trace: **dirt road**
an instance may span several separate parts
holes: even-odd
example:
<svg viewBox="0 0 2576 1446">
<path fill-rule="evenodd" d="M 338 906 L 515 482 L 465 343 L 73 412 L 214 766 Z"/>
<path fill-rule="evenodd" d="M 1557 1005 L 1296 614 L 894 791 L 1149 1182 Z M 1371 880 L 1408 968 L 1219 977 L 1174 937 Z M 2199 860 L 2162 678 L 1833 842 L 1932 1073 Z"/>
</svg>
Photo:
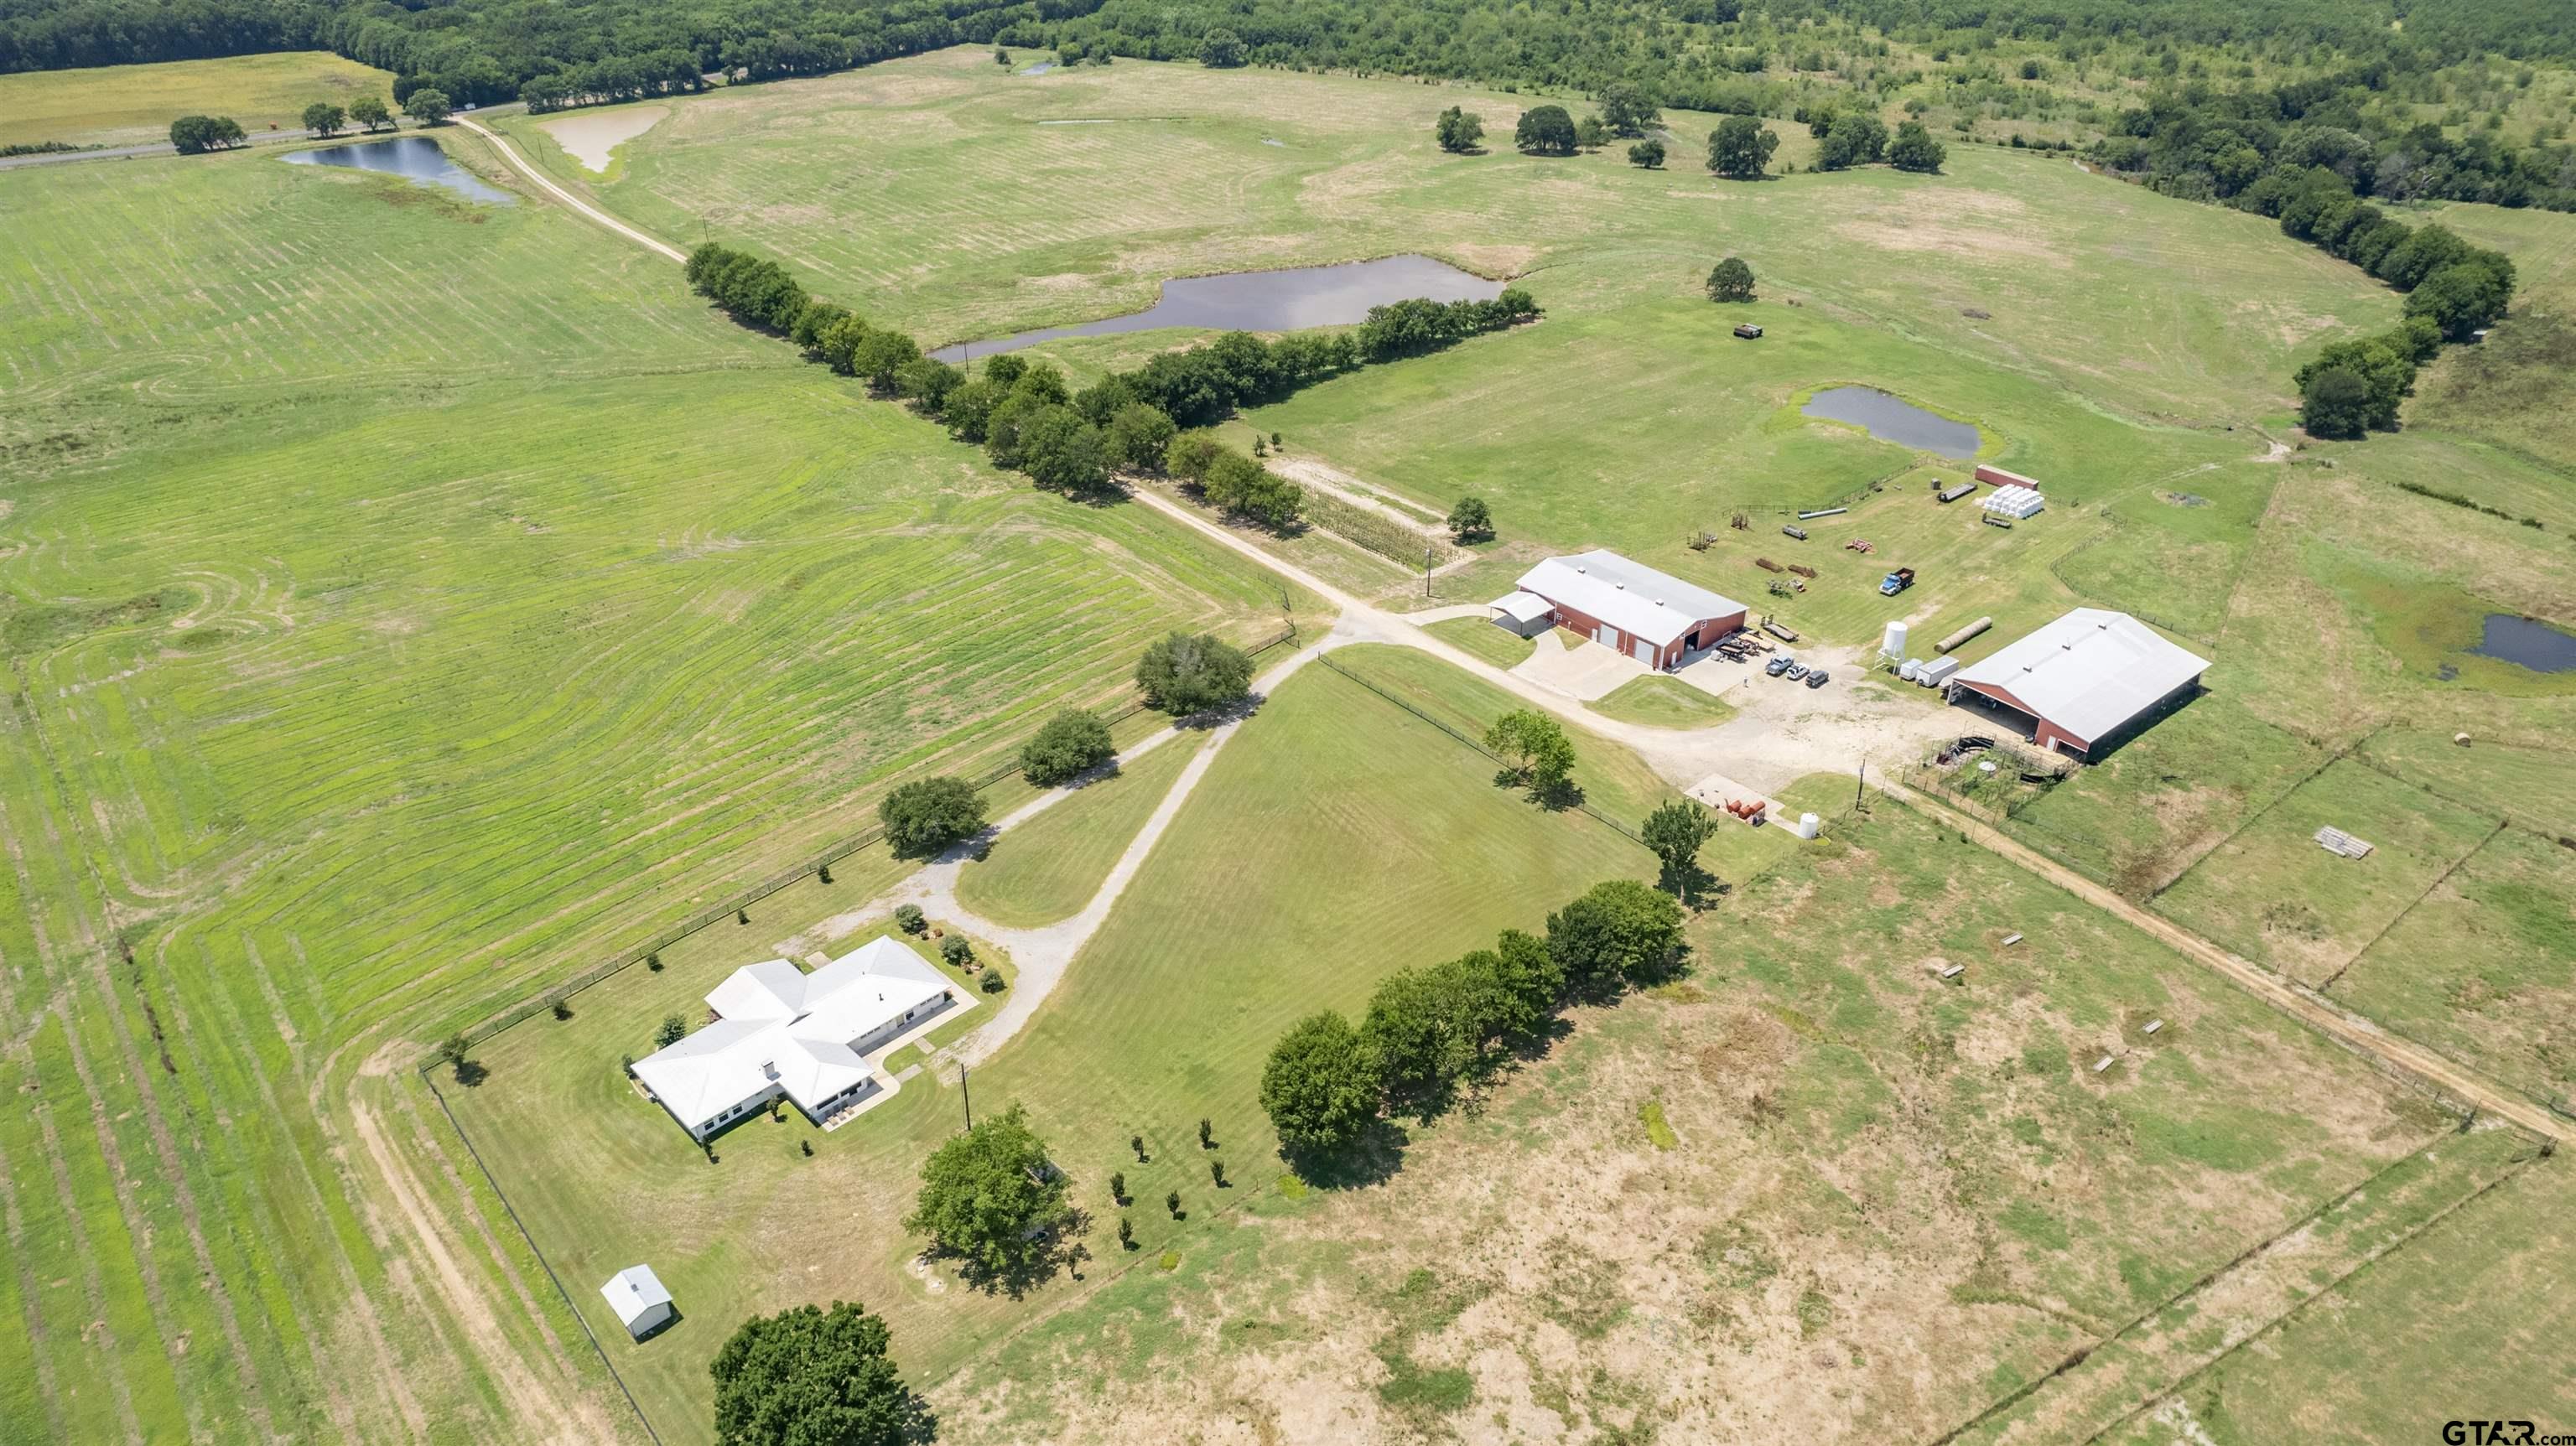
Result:
<svg viewBox="0 0 2576 1446">
<path fill-rule="evenodd" d="M 686 263 L 686 253 L 612 217 L 578 198 L 525 161 L 508 142 L 476 121 L 459 116 L 454 119 L 456 124 L 488 141 L 512 168 L 569 208 L 600 226 L 625 237 L 676 262 Z"/>
</svg>

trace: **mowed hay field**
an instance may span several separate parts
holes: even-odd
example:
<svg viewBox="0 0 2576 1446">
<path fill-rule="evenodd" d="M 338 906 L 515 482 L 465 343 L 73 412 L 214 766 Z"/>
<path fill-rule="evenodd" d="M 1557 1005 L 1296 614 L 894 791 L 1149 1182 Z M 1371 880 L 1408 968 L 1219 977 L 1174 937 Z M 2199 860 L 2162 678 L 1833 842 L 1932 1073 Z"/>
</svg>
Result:
<svg viewBox="0 0 2576 1446">
<path fill-rule="evenodd" d="M 319 100 L 344 106 L 368 94 L 392 103 L 393 75 L 322 50 L 249 55 L 212 59 L 0 75 L 0 145 L 56 141 L 77 145 L 132 145 L 166 140 L 170 123 L 184 114 L 229 115 L 256 138 L 271 128 L 301 132 L 303 107 Z"/>
<path fill-rule="evenodd" d="M 991 762 L 1061 703 L 1123 700 L 1134 653 L 1172 626 L 1260 637 L 1277 628 L 1277 584 L 1130 509 L 1075 508 L 1004 479 L 940 433 L 705 313 L 675 274 L 535 204 L 466 213 L 395 184 L 244 157 L 0 175 L 11 217 L 42 216 L 7 262 L 10 471 L 0 490 L 0 627 L 16 701 L 0 718 L 0 1007 L 5 1077 L 0 1439 L 603 1439 L 625 1430 L 612 1388 L 409 1069 L 430 1042 L 862 827 L 890 775 Z"/>
<path fill-rule="evenodd" d="M 920 1161 L 961 1119 L 953 1066 L 914 1076 L 894 1098 L 829 1135 L 760 1117 L 719 1139 L 711 1166 L 665 1113 L 625 1086 L 617 1056 L 649 1052 L 651 1026 L 669 1012 L 699 1019 L 705 989 L 794 930 L 792 949 L 844 949 L 884 923 L 844 896 L 839 920 L 762 910 L 756 930 L 721 922 L 665 956 L 663 972 L 632 969 L 576 999 L 573 1021 L 532 1020 L 501 1035 L 477 1055 L 491 1076 L 470 1091 L 441 1086 L 543 1249 L 573 1282 L 649 1259 L 675 1292 L 686 1320 L 642 1345 L 612 1342 L 612 1354 L 665 1440 L 703 1440 L 709 1426 L 707 1360 L 743 1315 L 809 1300 L 860 1299 L 893 1323 L 898 1354 L 923 1385 L 945 1378 L 1015 1333 L 1158 1259 L 1224 1236 L 1229 1211 L 1275 1190 L 1283 1168 L 1255 1094 L 1268 1045 L 1298 1017 L 1326 1006 L 1356 1013 L 1383 974 L 1486 946 L 1500 927 L 1541 928 L 1546 912 L 1603 877 L 1652 875 L 1646 850 L 1580 813 L 1545 811 L 1493 783 L 1484 757 L 1332 671 L 1310 665 L 1282 685 L 1219 753 L 1138 875 L 1026 1031 L 970 1078 L 979 1113 L 1025 1103 L 1088 1214 L 1090 1262 L 1015 1299 L 912 1264 L 922 1242 L 895 1223 L 910 1207 Z M 1120 1253 L 1107 1181 L 1124 1171 L 1140 1250 Z M 1123 829 L 1083 830 L 1052 842 L 1113 859 L 1141 819 Z M 1173 1222 L 1160 1201 L 1177 1188 L 1190 1218 Z M 578 1300 L 599 1330 L 616 1329 L 591 1298 Z M 1199 1118 L 1211 1119 L 1216 1150 L 1198 1147 Z M 1228 1165 L 1228 1189 L 1211 1184 L 1209 1158 Z M 1141 1133 L 1153 1163 L 1140 1165 L 1126 1145 Z M 1005 832 L 993 850 L 1003 860 L 1018 841 Z M 1040 818 L 1087 806 L 1080 795 Z"/>
<path fill-rule="evenodd" d="M 2510 1131 L 2457 1135 L 2454 1117 L 2127 930 L 1881 800 L 1738 889 L 1693 925 L 1690 973 L 1676 983 L 1569 1016 L 1570 1034 L 1467 1112 L 1414 1131 L 1401 1171 L 1381 1187 L 1270 1195 L 1186 1245 L 1174 1269 L 1133 1268 L 1084 1302 L 988 1351 L 935 1393 L 945 1440 L 1125 1441 L 1194 1425 L 1214 1440 L 1767 1439 L 1791 1415 L 1803 1440 L 1934 1440 L 2020 1398 L 2017 1440 L 2080 1441 L 2381 1250 L 2406 1246 L 2436 1213 L 2521 1168 L 2564 1176 Z M 2341 1379 L 2406 1429 L 2433 1405 Z M 1830 809 L 1849 796 L 1840 782 L 1814 779 L 1791 790 L 1793 804 Z M 2071 1354 L 2091 1347 L 2117 1374 L 2046 1377 Z"/>
</svg>

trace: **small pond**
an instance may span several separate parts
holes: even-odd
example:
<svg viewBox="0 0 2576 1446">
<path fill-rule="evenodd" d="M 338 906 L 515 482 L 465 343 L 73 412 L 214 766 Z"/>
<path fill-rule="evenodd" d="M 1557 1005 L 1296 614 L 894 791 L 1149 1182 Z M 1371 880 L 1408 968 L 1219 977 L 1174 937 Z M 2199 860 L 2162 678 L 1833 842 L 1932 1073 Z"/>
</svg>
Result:
<svg viewBox="0 0 2576 1446">
<path fill-rule="evenodd" d="M 2511 663 L 2537 672 L 2554 673 L 2576 670 L 2576 636 L 2537 621 L 2512 614 L 2488 614 L 2483 620 L 2482 638 L 2470 653 Z"/>
<path fill-rule="evenodd" d="M 417 135 L 292 152 L 284 158 L 290 163 L 351 168 L 399 175 L 414 183 L 439 186 L 473 201 L 499 205 L 515 204 L 512 194 L 487 184 L 455 164 L 434 140 Z"/>
<path fill-rule="evenodd" d="M 1018 73 L 1024 76 L 1035 76 L 1045 74 L 1055 68 L 1055 61 L 1042 61 L 1021 69 Z"/>
<path fill-rule="evenodd" d="M 1891 394 L 1871 388 L 1846 386 L 1819 391 L 1802 409 L 1802 414 L 1862 426 L 1878 439 L 1956 459 L 1973 458 L 1980 444 L 1976 427 L 1945 418 L 1906 402 Z"/>
<path fill-rule="evenodd" d="M 954 364 L 969 355 L 987 356 L 1059 338 L 1120 333 L 1171 327 L 1195 327 L 1221 330 L 1280 331 L 1361 322 L 1371 307 L 1407 299 L 1488 300 L 1500 295 L 1505 283 L 1487 280 L 1425 256 L 1405 255 L 1357 263 L 1177 279 L 1164 283 L 1158 303 L 1146 311 L 1070 326 L 1050 328 L 942 348 L 931 355 Z"/>
</svg>

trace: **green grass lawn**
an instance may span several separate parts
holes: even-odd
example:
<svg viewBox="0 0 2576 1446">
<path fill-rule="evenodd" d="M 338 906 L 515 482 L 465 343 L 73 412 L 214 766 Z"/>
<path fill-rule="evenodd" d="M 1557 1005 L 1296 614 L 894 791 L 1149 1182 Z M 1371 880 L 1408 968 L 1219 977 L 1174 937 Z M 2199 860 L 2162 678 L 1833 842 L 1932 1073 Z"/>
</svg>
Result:
<svg viewBox="0 0 2576 1446">
<path fill-rule="evenodd" d="M 1694 687 L 1668 675 L 1652 674 L 1632 679 L 1587 706 L 1612 719 L 1652 726 L 1679 729 L 1710 727 L 1724 722 L 1736 712 L 1731 706 Z"/>
<path fill-rule="evenodd" d="M 988 857 L 965 867 L 957 883 L 957 898 L 978 915 L 1006 925 L 1029 927 L 1068 917 L 1087 904 L 1125 848 L 1160 803 L 1205 738 L 1200 732 L 1185 732 L 1114 775 L 1085 785 L 1065 801 L 996 839 Z"/>
<path fill-rule="evenodd" d="M 1477 658 L 1508 670 L 1527 660 L 1535 648 L 1533 642 L 1508 631 L 1483 618 L 1454 618 L 1425 625 L 1428 632 Z"/>
<path fill-rule="evenodd" d="M 254 134 L 274 128 L 301 130 L 303 107 L 318 100 L 346 106 L 357 97 L 373 95 L 391 104 L 393 75 L 324 51 L 297 51 L 211 59 L 0 75 L 0 145 L 57 141 L 75 144 L 127 145 L 166 140 L 170 122 L 185 114 L 229 115 Z"/>
<path fill-rule="evenodd" d="M 1143 1259 L 1217 1234 L 1226 1208 L 1267 1191 L 1280 1170 L 1253 1085 L 1269 1042 L 1298 1016 L 1324 1006 L 1356 1011 L 1385 971 L 1478 948 L 1501 926 L 1539 927 L 1545 912 L 1595 878 L 1651 874 L 1651 855 L 1579 813 L 1545 813 L 1492 786 L 1482 757 L 1341 677 L 1312 667 L 1281 688 L 1221 753 L 1156 852 L 1031 1027 L 971 1079 L 979 1110 L 1024 1101 L 1093 1216 L 1086 1281 L 1055 1280 L 1022 1302 L 976 1294 L 940 1270 L 937 1290 L 904 1265 L 919 1246 L 893 1223 L 908 1205 L 919 1160 L 959 1119 L 958 1093 L 920 1075 L 891 1101 L 800 1154 L 807 1126 L 755 1120 L 717 1142 L 721 1164 L 708 1166 L 664 1114 L 627 1090 L 615 1061 L 667 1011 L 688 1011 L 725 970 L 762 954 L 785 927 L 816 948 L 815 928 L 785 917 L 751 932 L 720 924 L 666 957 L 661 974 L 631 970 L 577 1000 L 574 1021 L 530 1020 L 481 1052 L 491 1078 L 450 1098 L 537 1238 L 569 1280 L 603 1277 L 630 1257 L 652 1260 L 689 1318 L 649 1343 L 611 1348 L 666 1440 L 704 1439 L 707 1358 L 743 1314 L 839 1293 L 888 1314 L 907 1367 L 926 1383 L 968 1362 L 1003 1335 L 1085 1296 L 1121 1269 L 1105 1178 L 1121 1168 L 1141 1202 L 1181 1189 L 1192 1218 L 1176 1225 L 1154 1203 L 1133 1209 Z M 846 1203 L 841 1244 L 818 1255 L 803 1201 L 821 1190 Z M 1234 1188 L 1214 1190 L 1193 1132 L 1209 1116 Z M 1141 1166 L 1125 1151 L 1130 1133 L 1143 1133 L 1155 1163 Z"/>
</svg>

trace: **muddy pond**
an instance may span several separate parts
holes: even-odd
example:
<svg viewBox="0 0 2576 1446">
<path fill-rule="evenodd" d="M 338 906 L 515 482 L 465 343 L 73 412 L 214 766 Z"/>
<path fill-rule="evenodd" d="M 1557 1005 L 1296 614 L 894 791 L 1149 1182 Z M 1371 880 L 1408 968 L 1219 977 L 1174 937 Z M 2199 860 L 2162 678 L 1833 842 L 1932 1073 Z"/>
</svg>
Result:
<svg viewBox="0 0 2576 1446">
<path fill-rule="evenodd" d="M 1417 254 L 1338 265 L 1205 276 L 1166 281 L 1156 304 L 1147 310 L 1087 323 L 1043 329 L 945 347 L 931 355 L 952 364 L 1060 338 L 1111 334 L 1175 327 L 1254 331 L 1281 331 L 1361 322 L 1371 307 L 1407 299 L 1488 300 L 1498 296 L 1505 286 Z"/>
<path fill-rule="evenodd" d="M 434 140 L 416 135 L 297 151 L 284 157 L 290 164 L 331 166 L 398 175 L 413 183 L 440 187 L 473 201 L 498 205 L 513 205 L 516 199 L 508 192 L 489 185 L 457 166 Z"/>
<path fill-rule="evenodd" d="M 1889 393 L 1871 388 L 1846 386 L 1819 391 L 1802 409 L 1802 414 L 1861 426 L 1876 438 L 1914 449 L 1930 451 L 1954 459 L 1971 459 L 1979 448 L 1979 435 L 1975 426 L 1955 421 L 1917 407 Z"/>
<path fill-rule="evenodd" d="M 2476 655 L 2511 663 L 2535 672 L 2552 673 L 2576 671 L 2576 636 L 2535 620 L 2511 614 L 2492 613 L 2483 618 L 2481 641 L 2468 651 Z"/>
</svg>

